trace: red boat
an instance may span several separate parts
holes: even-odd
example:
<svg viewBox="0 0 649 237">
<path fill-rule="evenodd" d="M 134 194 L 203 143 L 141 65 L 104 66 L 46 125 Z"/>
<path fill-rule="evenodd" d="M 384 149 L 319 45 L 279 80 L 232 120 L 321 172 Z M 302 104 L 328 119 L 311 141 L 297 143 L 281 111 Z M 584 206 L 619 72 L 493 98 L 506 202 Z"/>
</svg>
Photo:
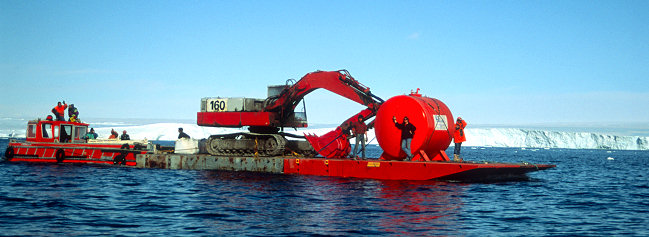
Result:
<svg viewBox="0 0 649 237">
<path fill-rule="evenodd" d="M 152 152 L 155 148 L 151 143 L 145 140 L 130 140 L 124 141 L 117 139 L 85 139 L 88 129 L 88 124 L 78 122 L 39 120 L 28 121 L 26 137 L 25 141 L 11 139 L 5 153 L 6 161 L 39 162 L 114 164 L 132 166 L 136 166 L 135 157 L 136 154 L 144 154 Z"/>
</svg>

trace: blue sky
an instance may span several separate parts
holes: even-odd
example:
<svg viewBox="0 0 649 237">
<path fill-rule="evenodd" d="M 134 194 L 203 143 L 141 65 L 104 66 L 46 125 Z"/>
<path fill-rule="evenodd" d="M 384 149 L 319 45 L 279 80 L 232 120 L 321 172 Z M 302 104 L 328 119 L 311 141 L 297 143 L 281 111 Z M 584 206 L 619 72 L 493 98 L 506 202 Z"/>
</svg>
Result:
<svg viewBox="0 0 649 237">
<path fill-rule="evenodd" d="M 420 88 L 422 93 L 446 102 L 453 113 L 474 124 L 515 124 L 573 122 L 649 122 L 649 1 L 8 1 L 0 1 L 0 79 L 3 91 L 0 95 L 0 117 L 45 117 L 57 101 L 65 100 L 78 106 L 82 118 L 124 118 L 195 119 L 201 98 L 214 96 L 265 98 L 267 85 L 282 84 L 289 78 L 298 79 L 311 71 L 347 69 L 358 80 L 384 99 Z M 310 123 L 339 123 L 364 108 L 325 90 L 319 90 L 306 97 Z"/>
</svg>

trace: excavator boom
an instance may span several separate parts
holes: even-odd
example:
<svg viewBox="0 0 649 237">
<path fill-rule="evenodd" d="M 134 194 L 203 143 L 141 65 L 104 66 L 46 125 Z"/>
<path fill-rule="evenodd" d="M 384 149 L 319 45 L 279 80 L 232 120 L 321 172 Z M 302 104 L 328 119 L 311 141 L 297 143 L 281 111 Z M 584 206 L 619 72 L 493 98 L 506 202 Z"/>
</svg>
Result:
<svg viewBox="0 0 649 237">
<path fill-rule="evenodd" d="M 287 87 L 280 95 L 275 98 L 266 99 L 268 104 L 263 111 L 288 112 L 293 111 L 297 105 L 306 95 L 319 88 L 325 89 L 363 105 L 376 109 L 378 105 L 377 100 L 383 101 L 371 93 L 369 88 L 356 81 L 346 70 L 338 71 L 318 71 L 307 74 L 291 87 Z"/>
</svg>

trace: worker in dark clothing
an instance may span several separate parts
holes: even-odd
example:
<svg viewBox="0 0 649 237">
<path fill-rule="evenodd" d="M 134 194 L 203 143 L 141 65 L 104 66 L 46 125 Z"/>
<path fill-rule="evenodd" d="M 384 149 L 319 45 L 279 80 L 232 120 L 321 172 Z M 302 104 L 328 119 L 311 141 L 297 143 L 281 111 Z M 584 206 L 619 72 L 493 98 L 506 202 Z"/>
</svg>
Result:
<svg viewBox="0 0 649 237">
<path fill-rule="evenodd" d="M 179 136 L 178 134 L 178 139 L 185 138 L 190 139 L 190 136 L 187 134 L 183 132 L 183 128 L 178 128 Z"/>
<path fill-rule="evenodd" d="M 79 121 L 78 117 L 79 113 L 77 108 L 73 105 L 75 104 L 71 104 L 68 109 L 68 114 L 70 123 L 71 122 L 77 122 Z"/>
<path fill-rule="evenodd" d="M 120 140 L 130 140 L 130 136 L 128 135 L 126 130 L 124 130 L 122 135 L 120 136 Z"/>
<path fill-rule="evenodd" d="M 401 124 L 397 122 L 396 116 L 393 116 L 393 121 L 396 127 L 401 130 L 401 149 L 405 152 L 407 156 L 406 160 L 408 161 L 412 159 L 413 155 L 411 152 L 411 144 L 416 128 L 413 124 L 409 123 L 409 121 L 408 117 L 404 117 L 403 122 Z"/>
<path fill-rule="evenodd" d="M 467 125 L 467 123 L 460 117 L 458 117 L 456 121 L 455 127 L 454 138 L 455 147 L 454 150 L 454 161 L 459 162 L 463 161 L 460 157 L 460 151 L 462 142 L 466 141 L 465 132 L 464 134 L 464 129 Z"/>
<path fill-rule="evenodd" d="M 52 109 L 52 113 L 56 116 L 56 120 L 59 121 L 65 121 L 64 116 L 65 109 L 68 107 L 66 103 L 65 105 L 65 101 L 63 101 L 63 105 L 61 102 L 58 102 L 57 106 Z"/>
<path fill-rule="evenodd" d="M 365 149 L 367 138 L 367 129 L 368 129 L 363 120 L 364 119 L 362 115 L 359 115 L 358 119 L 356 122 L 352 122 L 352 126 L 355 138 L 356 138 L 354 149 L 352 154 L 351 157 L 354 158 L 358 157 L 357 154 L 357 150 L 359 147 L 359 142 L 361 143 L 362 147 L 361 146 L 362 159 L 365 159 Z"/>
</svg>

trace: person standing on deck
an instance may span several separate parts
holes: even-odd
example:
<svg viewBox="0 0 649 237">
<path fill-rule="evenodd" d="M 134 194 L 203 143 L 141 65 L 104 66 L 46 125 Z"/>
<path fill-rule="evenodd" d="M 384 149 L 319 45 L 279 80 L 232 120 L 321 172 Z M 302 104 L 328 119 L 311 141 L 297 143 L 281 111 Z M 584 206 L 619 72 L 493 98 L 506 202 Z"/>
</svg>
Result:
<svg viewBox="0 0 649 237">
<path fill-rule="evenodd" d="M 65 121 L 64 116 L 65 109 L 68 107 L 64 100 L 62 105 L 61 102 L 58 102 L 57 106 L 55 106 L 52 110 L 52 111 L 56 117 L 56 121 Z"/>
<path fill-rule="evenodd" d="M 463 161 L 460 157 L 460 153 L 461 147 L 462 142 L 466 141 L 464 130 L 467 124 L 461 117 L 458 117 L 456 121 L 455 127 L 454 138 L 455 147 L 454 150 L 454 161 L 459 162 Z"/>
<path fill-rule="evenodd" d="M 75 104 L 71 104 L 68 109 L 68 113 L 69 121 L 72 122 L 79 122 L 80 120 L 78 118 L 79 113 L 77 108 L 73 105 Z"/>
<path fill-rule="evenodd" d="M 408 117 L 404 117 L 403 119 L 403 123 L 401 123 L 401 124 L 397 122 L 396 116 L 393 116 L 393 121 L 396 127 L 401 130 L 401 149 L 405 152 L 407 156 L 406 161 L 410 161 L 414 155 L 411 152 L 411 144 L 416 128 L 413 124 L 409 123 L 409 121 Z"/>
<path fill-rule="evenodd" d="M 352 155 L 351 153 L 351 158 L 355 158 L 358 157 L 357 154 L 357 150 L 359 147 L 359 142 L 361 143 L 362 147 L 361 146 L 362 159 L 365 159 L 365 149 L 367 138 L 367 126 L 364 122 L 363 119 L 364 119 L 362 115 L 359 115 L 358 120 L 352 123 L 351 125 L 353 128 L 354 135 L 356 139 L 354 149 Z"/>
</svg>

